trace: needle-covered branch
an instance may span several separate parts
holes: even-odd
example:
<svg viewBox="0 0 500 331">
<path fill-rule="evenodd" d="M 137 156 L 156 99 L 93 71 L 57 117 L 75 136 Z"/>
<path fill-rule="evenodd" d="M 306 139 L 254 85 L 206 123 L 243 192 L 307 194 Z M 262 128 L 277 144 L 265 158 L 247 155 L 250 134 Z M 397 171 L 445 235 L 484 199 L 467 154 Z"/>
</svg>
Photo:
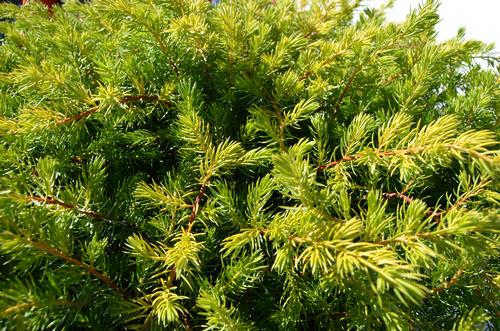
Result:
<svg viewBox="0 0 500 331">
<path fill-rule="evenodd" d="M 498 181 L 499 175 L 498 72 L 491 47 L 478 41 L 465 40 L 462 30 L 451 40 L 435 40 L 438 1 L 428 0 L 399 23 L 386 20 L 387 6 L 368 8 L 360 0 L 302 1 L 285 0 L 209 1 L 94 0 L 65 2 L 48 16 L 45 8 L 32 1 L 20 8 L 1 4 L 0 81 L 0 329 L 52 330 L 59 329 L 160 330 L 421 330 L 446 329 L 487 328 L 488 315 L 498 310 Z"/>
<path fill-rule="evenodd" d="M 125 292 L 117 285 L 107 276 L 89 265 L 67 254 L 61 250 L 51 246 L 45 242 L 28 237 L 26 237 L 19 235 L 4 233 L 2 237 L 8 240 L 16 240 L 20 241 L 24 243 L 30 247 L 41 252 L 63 260 L 70 264 L 80 268 L 84 270 L 91 275 L 97 278 L 104 284 L 109 288 L 117 292 L 121 295 L 125 295 Z"/>
</svg>

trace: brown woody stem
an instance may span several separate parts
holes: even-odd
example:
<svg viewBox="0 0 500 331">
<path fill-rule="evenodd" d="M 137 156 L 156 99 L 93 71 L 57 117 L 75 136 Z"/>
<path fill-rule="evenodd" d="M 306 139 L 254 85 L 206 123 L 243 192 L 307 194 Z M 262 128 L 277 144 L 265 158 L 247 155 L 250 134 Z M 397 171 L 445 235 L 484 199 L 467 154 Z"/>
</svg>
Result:
<svg viewBox="0 0 500 331">
<path fill-rule="evenodd" d="M 57 121 L 57 124 L 65 124 L 70 123 L 77 120 L 88 117 L 99 110 L 99 108 L 98 106 L 94 106 L 88 110 L 77 114 L 73 116 Z"/>
<path fill-rule="evenodd" d="M 162 102 L 170 106 L 170 102 L 161 100 L 159 96 L 149 95 L 131 95 L 129 96 L 125 96 L 118 101 L 122 104 L 126 104 L 137 101 Z M 70 117 L 65 118 L 58 121 L 57 122 L 58 125 L 70 123 L 77 120 L 81 119 L 86 118 L 99 111 L 99 106 L 94 106 L 94 107 Z"/>
<path fill-rule="evenodd" d="M 200 187 L 199 192 L 195 199 L 194 203 L 192 205 L 192 210 L 189 218 L 188 225 L 186 229 L 186 233 L 191 233 L 194 223 L 195 220 L 200 208 L 201 200 L 205 195 L 207 184 L 206 182 L 203 182 Z M 175 267 L 173 267 L 169 274 L 167 282 L 168 287 L 172 286 L 173 282 L 175 279 L 176 275 L 176 271 Z"/>
<path fill-rule="evenodd" d="M 187 231 L 189 234 L 192 230 L 192 228 L 197 215 L 199 211 L 201 200 L 205 195 L 207 185 L 205 184 L 207 183 L 203 183 L 200 187 L 198 195 L 197 195 L 193 204 L 191 214 L 189 220 Z"/>
<path fill-rule="evenodd" d="M 397 155 L 404 155 L 415 154 L 423 151 L 426 149 L 423 147 L 417 147 L 415 148 L 411 148 L 399 150 L 389 151 L 380 152 L 376 151 L 376 156 L 380 158 L 390 157 Z M 324 165 L 319 166 L 317 170 L 323 170 L 337 165 L 344 162 L 353 161 L 357 160 L 364 156 L 363 154 L 357 154 L 355 155 L 349 155 L 345 156 L 338 160 L 330 162 Z"/>
<path fill-rule="evenodd" d="M 38 303 L 34 301 L 34 302 L 25 303 L 21 303 L 11 306 L 0 312 L 0 315 L 7 315 L 27 310 L 33 307 L 38 307 L 42 306 Z M 73 306 L 78 308 L 82 307 L 80 303 L 73 302 L 66 300 L 56 300 L 50 303 L 56 305 Z"/>
<path fill-rule="evenodd" d="M 356 160 L 360 157 L 358 156 L 354 155 L 356 156 L 345 156 L 342 158 L 338 160 L 330 162 L 324 165 L 320 165 L 318 168 L 318 170 L 323 170 L 328 168 L 333 167 L 343 162 L 351 161 Z"/>
<path fill-rule="evenodd" d="M 387 199 L 392 199 L 396 198 L 401 199 L 406 202 L 409 203 L 413 202 L 413 198 L 410 197 L 401 193 L 396 192 L 393 192 L 389 193 L 383 193 L 383 197 Z"/>
<path fill-rule="evenodd" d="M 123 290 L 116 285 L 111 279 L 103 274 L 92 267 L 66 254 L 62 251 L 56 248 L 50 246 L 44 242 L 32 240 L 31 238 L 26 238 L 26 241 L 29 245 L 38 250 L 44 252 L 53 256 L 64 260 L 86 271 L 100 280 L 108 287 L 114 290 L 120 294 L 120 295 L 124 296 Z"/>
<path fill-rule="evenodd" d="M 337 114 L 338 113 L 340 109 L 341 103 L 352 85 L 356 76 L 360 72 L 363 67 L 362 63 L 354 69 L 345 86 L 335 104 L 334 109 L 333 115 Z"/>
<path fill-rule="evenodd" d="M 127 223 L 118 221 L 111 220 L 105 217 L 104 215 L 97 212 L 80 209 L 75 205 L 63 202 L 54 198 L 49 196 L 45 198 L 37 196 L 29 196 L 25 199 L 32 202 L 38 202 L 50 205 L 57 205 L 69 210 L 73 210 L 79 213 L 97 220 L 103 221 L 107 221 L 111 223 L 117 223 L 129 226 Z"/>
<path fill-rule="evenodd" d="M 21 311 L 23 311 L 32 307 L 34 307 L 38 305 L 35 303 L 24 303 L 22 304 L 18 304 L 10 307 L 6 309 L 1 312 L 1 315 L 6 315 L 14 313 Z"/>
<path fill-rule="evenodd" d="M 380 158 L 390 157 L 398 155 L 411 155 L 423 152 L 427 150 L 436 149 L 441 149 L 454 150 L 458 152 L 470 155 L 470 156 L 487 162 L 493 165 L 494 160 L 488 156 L 480 153 L 472 149 L 453 144 L 435 144 L 437 145 L 422 146 L 404 149 L 388 151 L 382 151 L 374 150 L 375 155 Z M 366 155 L 362 154 L 356 154 L 354 155 L 349 155 L 345 156 L 338 160 L 332 161 L 326 164 L 318 166 L 317 170 L 323 170 L 332 167 L 336 166 L 341 163 L 350 161 L 354 161 L 359 159 Z"/>
<path fill-rule="evenodd" d="M 431 290 L 431 293 L 438 293 L 451 287 L 457 283 L 459 278 L 463 275 L 464 270 L 463 269 L 459 269 L 449 281 L 445 282 L 442 286 L 435 288 Z"/>
<path fill-rule="evenodd" d="M 389 199 L 400 199 L 408 203 L 410 203 L 414 201 L 414 199 L 402 193 L 394 192 L 390 192 L 392 193 L 384 193 L 382 194 L 384 198 Z M 429 208 L 426 212 L 426 216 L 429 217 L 433 217 L 434 221 L 437 223 L 439 223 L 441 216 L 442 218 L 442 213 Z"/>
</svg>

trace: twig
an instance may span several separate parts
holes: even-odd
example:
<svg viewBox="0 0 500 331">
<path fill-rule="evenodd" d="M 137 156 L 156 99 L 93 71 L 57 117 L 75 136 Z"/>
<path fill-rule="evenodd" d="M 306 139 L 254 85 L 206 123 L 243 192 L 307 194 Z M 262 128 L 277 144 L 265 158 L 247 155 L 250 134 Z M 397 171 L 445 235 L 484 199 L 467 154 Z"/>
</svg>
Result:
<svg viewBox="0 0 500 331">
<path fill-rule="evenodd" d="M 310 71 L 306 71 L 299 79 L 299 81 L 301 81 L 305 80 L 311 76 L 312 74 L 312 72 Z"/>
<path fill-rule="evenodd" d="M 349 312 L 334 312 L 331 314 L 332 318 L 336 319 L 340 319 L 346 317 L 350 316 L 349 315 Z"/>
<path fill-rule="evenodd" d="M 29 245 L 36 249 L 46 253 L 64 260 L 74 265 L 83 269 L 100 280 L 108 287 L 119 293 L 121 296 L 125 296 L 124 291 L 117 285 L 108 277 L 94 268 L 66 254 L 62 251 L 56 248 L 50 246 L 46 243 L 39 241 L 33 240 L 28 237 L 25 240 Z"/>
<path fill-rule="evenodd" d="M 323 170 L 328 168 L 333 167 L 343 162 L 352 161 L 359 159 L 361 157 L 360 156 L 353 156 L 345 156 L 338 160 L 327 163 L 328 164 L 318 166 L 317 170 Z"/>
<path fill-rule="evenodd" d="M 126 104 L 137 101 L 163 102 L 167 105 L 171 105 L 170 101 L 165 100 L 161 100 L 159 96 L 149 95 L 132 95 L 128 96 L 125 96 L 120 99 L 119 103 Z M 79 113 L 73 116 L 62 119 L 56 122 L 60 125 L 70 123 L 77 120 L 81 119 L 86 118 L 99 111 L 99 106 L 95 106 L 87 110 Z"/>
<path fill-rule="evenodd" d="M 179 71 L 177 66 L 172 60 L 169 55 L 169 50 L 165 43 L 162 39 L 160 34 L 154 31 L 154 29 L 146 22 L 142 21 L 139 19 L 134 19 L 137 23 L 143 25 L 148 32 L 150 33 L 157 43 L 160 48 L 160 49 L 167 59 L 170 65 L 174 70 L 175 75 L 178 77 L 179 75 Z"/>
<path fill-rule="evenodd" d="M 191 319 L 190 321 L 190 316 L 186 311 L 182 316 L 183 323 L 186 331 L 190 331 L 192 330 Z"/>
<path fill-rule="evenodd" d="M 153 102 L 155 101 L 164 103 L 168 105 L 171 105 L 170 101 L 166 100 L 161 100 L 159 96 L 151 95 L 131 95 L 129 96 L 125 96 L 121 98 L 120 103 L 125 104 L 136 101 L 149 101 Z"/>
<path fill-rule="evenodd" d="M 205 195 L 207 185 L 206 183 L 202 183 L 200 187 L 198 195 L 197 195 L 193 204 L 191 214 L 189 220 L 187 231 L 189 233 L 191 233 L 194 222 L 199 211 L 201 200 Z"/>
<path fill-rule="evenodd" d="M 401 73 L 395 73 L 384 80 L 379 84 L 383 87 L 384 87 L 391 83 L 392 82 L 400 76 L 401 76 Z"/>
<path fill-rule="evenodd" d="M 167 283 L 167 287 L 171 287 L 175 279 L 176 275 L 176 269 L 177 268 L 173 267 L 168 276 Z"/>
<path fill-rule="evenodd" d="M 200 209 L 201 200 L 205 195 L 206 190 L 207 186 L 207 182 L 205 180 L 201 185 L 199 191 L 198 195 L 197 195 L 193 204 L 192 205 L 192 210 L 189 218 L 188 225 L 186 229 L 186 233 L 191 233 L 196 217 Z M 175 267 L 173 267 L 169 274 L 167 282 L 168 287 L 172 286 L 173 282 L 175 279 L 176 275 L 176 271 Z"/>
<path fill-rule="evenodd" d="M 387 193 L 382 193 L 382 197 L 386 199 L 400 199 L 406 202 L 407 203 L 412 203 L 415 199 L 403 193 L 395 192 L 389 192 Z M 430 208 L 429 207 L 425 213 L 427 217 L 431 217 L 433 218 L 435 223 L 437 224 L 439 223 L 442 216 L 443 216 L 443 212 L 439 212 L 434 210 Z M 359 199 L 352 200 L 354 201 L 352 202 L 358 204 L 361 200 L 366 200 L 367 196 L 364 196 Z M 402 191 L 405 192 L 406 190 Z"/>
<path fill-rule="evenodd" d="M 401 235 L 395 238 L 394 238 L 383 240 L 377 242 L 373 242 L 374 245 L 379 245 L 384 246 L 395 243 L 406 243 L 410 240 L 412 240 L 430 238 L 435 237 L 440 235 L 435 233 L 429 232 L 424 232 L 422 233 L 418 233 L 411 235 Z"/>
<path fill-rule="evenodd" d="M 61 206 L 62 207 L 69 210 L 73 210 L 79 213 L 97 220 L 110 222 L 111 223 L 115 223 L 130 226 L 128 223 L 109 219 L 104 215 L 100 213 L 92 211 L 84 210 L 79 208 L 75 205 L 63 202 L 54 198 L 50 196 L 45 198 L 37 196 L 28 196 L 24 198 L 31 202 L 39 202 L 44 204 Z"/>
<path fill-rule="evenodd" d="M 438 293 L 443 291 L 451 287 L 457 283 L 458 279 L 462 276 L 464 271 L 463 269 L 459 269 L 453 276 L 449 281 L 445 282 L 442 286 L 435 288 L 431 290 L 431 293 Z"/>
<path fill-rule="evenodd" d="M 492 180 L 488 180 L 482 179 L 475 188 L 460 197 L 448 210 L 449 211 L 457 208 L 465 204 L 470 198 L 479 194 L 483 191 L 484 187 L 489 184 Z"/>
<path fill-rule="evenodd" d="M 65 118 L 61 120 L 57 121 L 57 124 L 65 124 L 84 118 L 86 118 L 93 114 L 99 110 L 99 108 L 98 106 L 94 106 L 88 110 L 77 114 L 73 116 Z"/>
<path fill-rule="evenodd" d="M 373 151 L 376 156 L 380 158 L 390 157 L 400 155 L 411 155 L 435 148 L 442 149 L 454 150 L 464 154 L 468 154 L 472 157 L 482 160 L 491 164 L 494 164 L 494 160 L 486 155 L 480 153 L 472 149 L 453 144 L 435 144 L 435 145 L 415 147 L 411 148 L 381 152 L 377 150 Z M 342 158 L 317 167 L 318 170 L 324 170 L 328 168 L 336 166 L 341 163 L 350 161 L 354 161 L 360 159 L 368 154 L 356 154 L 354 155 L 349 155 L 342 157 Z"/>
<path fill-rule="evenodd" d="M 413 198 L 410 197 L 404 194 L 396 192 L 392 192 L 390 193 L 384 193 L 382 194 L 384 198 L 388 199 L 392 199 L 396 198 L 401 199 L 408 203 L 409 203 L 413 202 Z"/>
<path fill-rule="evenodd" d="M 414 199 L 402 193 L 395 192 L 392 192 L 388 193 L 384 193 L 382 194 L 384 198 L 389 199 L 395 199 L 395 198 L 403 200 L 408 203 L 410 203 L 414 201 Z M 426 212 L 426 216 L 428 217 L 432 217 L 436 223 L 439 223 L 442 216 L 442 212 L 439 212 L 434 210 L 430 208 L 428 208 Z"/>
<path fill-rule="evenodd" d="M 422 151 L 425 149 L 422 147 L 416 147 L 418 148 L 414 148 L 392 151 L 380 152 L 376 152 L 376 157 L 377 155 L 380 159 L 381 158 L 387 157 L 404 154 L 402 155 L 410 154 L 414 154 L 418 152 Z M 345 156 L 338 160 L 330 162 L 324 165 L 319 166 L 317 170 L 323 170 L 337 165 L 344 162 L 353 161 L 357 160 L 364 156 L 363 154 L 357 154 L 355 155 L 349 156 Z"/>
<path fill-rule="evenodd" d="M 46 204 L 53 205 L 57 205 L 63 207 L 67 209 L 73 209 L 77 208 L 73 205 L 64 202 L 53 198 L 49 196 L 50 197 L 45 198 L 37 196 L 28 196 L 25 198 L 29 201 L 34 202 L 40 202 Z"/>
<path fill-rule="evenodd" d="M 0 315 L 7 315 L 21 311 L 23 311 L 33 307 L 40 307 L 41 305 L 34 301 L 32 302 L 26 303 L 22 303 L 11 306 L 0 312 Z M 73 306 L 74 307 L 81 308 L 82 305 L 80 303 L 68 301 L 69 300 L 56 300 L 53 302 L 51 302 L 51 304 L 56 305 Z"/>
<path fill-rule="evenodd" d="M 30 303 L 17 304 L 6 309 L 2 311 L 0 315 L 4 315 L 4 316 L 9 314 L 16 313 L 16 312 L 28 309 L 32 307 L 35 307 L 39 305 L 34 302 Z"/>
<path fill-rule="evenodd" d="M 354 70 L 348 80 L 345 86 L 336 102 L 334 106 L 334 110 L 333 115 L 335 116 L 338 112 L 340 109 L 340 105 L 350 88 L 353 83 L 354 80 L 357 75 L 361 70 L 363 68 L 363 64 L 359 64 Z"/>
</svg>

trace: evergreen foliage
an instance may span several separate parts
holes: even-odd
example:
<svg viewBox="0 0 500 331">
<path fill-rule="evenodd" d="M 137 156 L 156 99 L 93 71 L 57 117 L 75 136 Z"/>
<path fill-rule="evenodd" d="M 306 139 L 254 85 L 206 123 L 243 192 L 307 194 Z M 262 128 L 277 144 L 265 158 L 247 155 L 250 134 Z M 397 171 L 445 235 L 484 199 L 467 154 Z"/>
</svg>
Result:
<svg viewBox="0 0 500 331">
<path fill-rule="evenodd" d="M 462 30 L 451 40 L 436 42 L 437 2 L 427 1 L 400 23 L 386 22 L 384 8 L 368 9 L 358 0 L 317 1 L 305 8 L 286 0 L 223 1 L 215 7 L 205 0 L 96 0 L 83 5 L 73 0 L 49 12 L 37 2 L 24 7 L 2 4 L 0 29 L 6 36 L 0 51 L 0 329 L 39 330 L 273 330 L 476 330 L 500 329 L 499 202 L 499 62 L 489 45 L 464 39 Z"/>
</svg>

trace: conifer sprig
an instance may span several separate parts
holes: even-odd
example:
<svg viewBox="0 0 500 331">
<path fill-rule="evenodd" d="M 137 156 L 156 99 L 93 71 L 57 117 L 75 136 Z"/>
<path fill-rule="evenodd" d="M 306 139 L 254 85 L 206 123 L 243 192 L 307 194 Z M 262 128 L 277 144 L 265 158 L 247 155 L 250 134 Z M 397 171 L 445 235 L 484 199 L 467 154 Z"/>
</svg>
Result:
<svg viewBox="0 0 500 331">
<path fill-rule="evenodd" d="M 499 298 L 498 153 L 498 74 L 491 46 L 464 39 L 463 30 L 447 42 L 435 40 L 438 2 L 427 0 L 398 24 L 385 20 L 386 6 L 368 9 L 360 0 L 313 1 L 307 6 L 292 0 L 222 1 L 213 7 L 207 0 L 94 0 L 90 2 L 67 1 L 48 15 L 46 9 L 34 1 L 20 8 L 1 4 L 0 30 L 5 36 L 0 43 L 0 265 L 0 329 L 52 330 L 56 329 L 205 330 L 348 330 L 381 329 L 393 330 L 486 328 L 496 324 Z M 490 65 L 479 65 L 478 58 L 489 60 Z"/>
</svg>

